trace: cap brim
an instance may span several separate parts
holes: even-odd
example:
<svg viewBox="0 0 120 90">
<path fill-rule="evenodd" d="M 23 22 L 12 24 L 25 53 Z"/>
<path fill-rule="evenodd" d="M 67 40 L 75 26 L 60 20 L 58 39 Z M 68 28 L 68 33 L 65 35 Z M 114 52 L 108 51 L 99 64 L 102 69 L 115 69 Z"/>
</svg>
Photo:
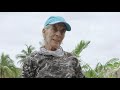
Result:
<svg viewBox="0 0 120 90">
<path fill-rule="evenodd" d="M 67 31 L 71 31 L 71 27 L 68 23 L 64 22 L 56 22 L 52 23 L 48 23 L 51 24 L 55 24 L 60 23 L 64 23 L 67 29 Z"/>
</svg>

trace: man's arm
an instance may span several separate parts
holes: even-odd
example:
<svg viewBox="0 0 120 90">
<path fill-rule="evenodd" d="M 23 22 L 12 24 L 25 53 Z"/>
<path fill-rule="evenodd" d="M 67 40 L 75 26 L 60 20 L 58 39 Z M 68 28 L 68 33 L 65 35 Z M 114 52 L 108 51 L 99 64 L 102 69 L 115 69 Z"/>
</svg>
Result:
<svg viewBox="0 0 120 90">
<path fill-rule="evenodd" d="M 30 56 L 26 58 L 24 64 L 23 63 L 22 76 L 24 78 L 35 78 L 36 74 L 37 65 L 34 59 L 35 58 Z"/>
<path fill-rule="evenodd" d="M 75 74 L 75 78 L 85 78 L 85 76 L 82 71 L 82 69 L 80 65 L 79 61 L 75 56 L 72 60 L 74 61 L 74 66 Z"/>
<path fill-rule="evenodd" d="M 78 63 L 77 67 L 75 68 L 76 78 L 85 78 L 85 77 L 82 71 L 80 64 Z"/>
</svg>

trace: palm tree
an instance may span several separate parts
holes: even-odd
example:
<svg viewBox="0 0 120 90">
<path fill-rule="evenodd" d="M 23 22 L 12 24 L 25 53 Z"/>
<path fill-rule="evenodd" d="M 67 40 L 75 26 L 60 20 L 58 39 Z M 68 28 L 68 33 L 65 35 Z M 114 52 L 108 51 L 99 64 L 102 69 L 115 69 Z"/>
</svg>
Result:
<svg viewBox="0 0 120 90">
<path fill-rule="evenodd" d="M 87 41 L 81 40 L 80 42 L 75 48 L 72 52 L 75 56 L 80 57 L 80 53 L 87 47 L 90 42 L 91 41 Z"/>
<path fill-rule="evenodd" d="M 116 78 L 119 76 L 116 76 L 116 72 L 120 67 L 120 60 L 117 58 L 113 58 L 109 60 L 104 64 L 104 65 L 99 62 L 99 64 L 98 62 L 96 66 L 93 70 L 88 64 L 84 64 L 82 67 L 82 68 L 84 71 L 84 75 L 89 78 Z"/>
<path fill-rule="evenodd" d="M 114 78 L 118 77 L 118 75 L 115 75 L 117 74 L 115 73 L 120 74 L 119 72 L 116 71 L 120 71 L 120 60 L 117 58 L 113 58 L 109 60 L 104 64 L 104 65 L 99 62 L 99 64 L 98 62 L 96 66 L 93 70 L 93 67 L 92 69 L 90 65 L 86 63 L 81 60 L 81 67 L 85 76 L 88 78 Z M 79 58 L 80 56 L 80 54 L 83 50 L 84 49 L 87 47 L 90 42 L 91 41 L 87 41 L 81 40 L 80 42 L 75 48 L 72 52 L 75 56 Z M 119 76 L 120 77 L 120 75 Z"/>
<path fill-rule="evenodd" d="M 14 78 L 18 76 L 19 74 L 17 69 L 15 65 L 14 64 L 13 60 L 8 56 L 10 55 L 5 55 L 3 52 L 0 58 L 0 77 L 3 78 Z"/>
<path fill-rule="evenodd" d="M 117 58 L 113 58 L 111 59 L 107 62 L 106 63 L 104 66 L 104 69 L 103 69 L 105 73 L 104 76 L 105 77 L 112 78 L 116 78 L 118 76 L 115 76 L 115 72 L 120 68 L 120 60 Z"/>
<path fill-rule="evenodd" d="M 29 46 L 25 44 L 27 48 L 26 49 L 25 51 L 24 48 L 21 52 L 21 54 L 17 54 L 16 57 L 17 59 L 21 59 L 17 62 L 20 63 L 22 66 L 24 62 L 26 57 L 30 55 L 34 50 L 35 48 L 31 45 L 29 45 Z"/>
</svg>

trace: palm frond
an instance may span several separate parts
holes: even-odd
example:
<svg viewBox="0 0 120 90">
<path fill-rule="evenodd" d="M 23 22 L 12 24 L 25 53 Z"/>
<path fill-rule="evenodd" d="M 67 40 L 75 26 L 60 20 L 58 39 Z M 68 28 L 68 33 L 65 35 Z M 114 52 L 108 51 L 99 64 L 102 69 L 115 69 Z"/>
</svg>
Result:
<svg viewBox="0 0 120 90">
<path fill-rule="evenodd" d="M 24 51 L 24 48 L 21 52 L 21 54 L 17 54 L 16 57 L 17 59 L 21 59 L 17 62 L 20 63 L 22 67 L 23 64 L 25 59 L 25 58 L 31 54 L 34 50 L 35 48 L 31 45 L 26 45 L 25 43 L 26 49 Z"/>
<path fill-rule="evenodd" d="M 26 58 L 26 55 L 22 54 L 19 54 L 17 55 L 16 56 L 17 59 L 22 59 Z"/>
<path fill-rule="evenodd" d="M 85 49 L 88 45 L 90 42 L 91 41 L 87 41 L 81 40 L 80 42 L 75 48 L 72 52 L 75 56 L 79 57 L 81 52 L 84 50 L 82 49 Z"/>
<path fill-rule="evenodd" d="M 16 70 L 17 73 L 17 70 L 15 68 L 17 67 L 14 65 L 14 61 L 8 56 L 10 55 L 5 55 L 3 52 L 0 59 L 1 63 L 0 61 L 0 77 L 2 78 L 6 78 L 15 77 L 15 75 L 14 71 Z"/>
</svg>

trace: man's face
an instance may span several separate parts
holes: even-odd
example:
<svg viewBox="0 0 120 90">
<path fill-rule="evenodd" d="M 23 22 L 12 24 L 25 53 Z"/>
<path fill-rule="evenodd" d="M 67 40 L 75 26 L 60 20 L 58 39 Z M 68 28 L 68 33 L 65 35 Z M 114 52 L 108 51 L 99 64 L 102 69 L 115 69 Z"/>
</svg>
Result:
<svg viewBox="0 0 120 90">
<path fill-rule="evenodd" d="M 62 40 L 63 40 L 65 35 L 66 29 L 65 25 L 62 23 L 57 23 L 59 24 L 54 24 L 52 29 L 51 27 L 49 30 L 44 30 L 44 36 L 47 46 L 48 46 L 52 49 L 50 50 L 56 50 L 61 44 Z"/>
</svg>

